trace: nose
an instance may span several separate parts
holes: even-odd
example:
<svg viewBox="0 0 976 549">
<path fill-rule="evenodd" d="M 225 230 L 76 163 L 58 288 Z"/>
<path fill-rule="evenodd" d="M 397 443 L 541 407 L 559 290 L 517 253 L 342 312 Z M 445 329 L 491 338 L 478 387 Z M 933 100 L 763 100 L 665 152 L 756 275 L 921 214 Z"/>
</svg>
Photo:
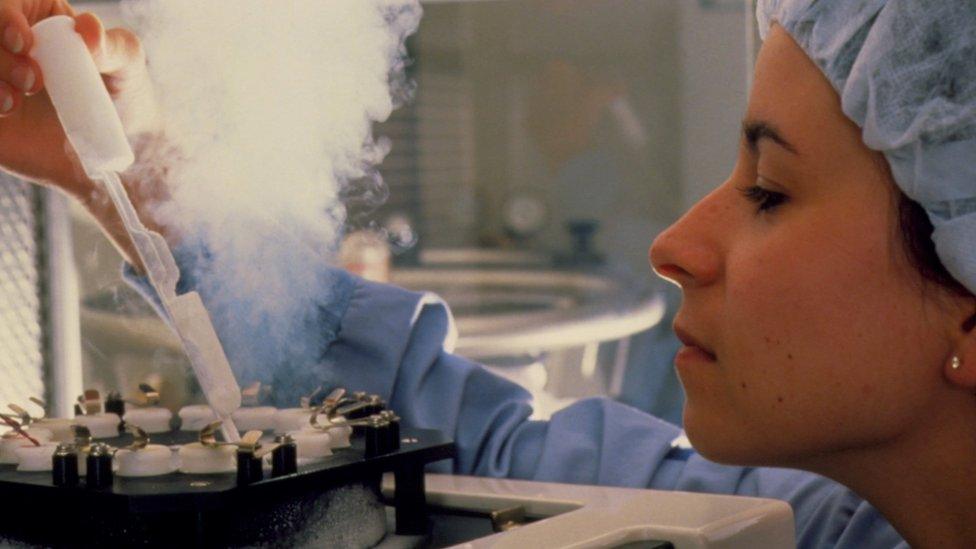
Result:
<svg viewBox="0 0 976 549">
<path fill-rule="evenodd" d="M 660 276 L 677 284 L 683 289 L 704 286 L 714 283 L 721 275 L 722 265 L 719 236 L 723 233 L 720 215 L 721 207 L 717 201 L 717 191 L 703 199 L 693 207 L 681 218 L 658 236 L 651 245 L 649 252 L 649 259 L 652 269 Z"/>
</svg>

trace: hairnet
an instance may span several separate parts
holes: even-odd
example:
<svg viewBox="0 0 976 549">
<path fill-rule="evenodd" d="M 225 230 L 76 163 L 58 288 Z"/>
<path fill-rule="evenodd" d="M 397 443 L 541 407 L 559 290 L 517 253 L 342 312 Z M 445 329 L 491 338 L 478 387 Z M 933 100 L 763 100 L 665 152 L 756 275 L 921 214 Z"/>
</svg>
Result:
<svg viewBox="0 0 976 549">
<path fill-rule="evenodd" d="M 867 146 L 885 154 L 897 184 L 908 197 L 924 206 L 935 229 L 932 236 L 938 255 L 949 272 L 972 292 L 976 294 L 976 0 L 759 0 L 757 15 L 763 39 L 774 21 L 780 24 L 822 70 L 840 95 L 843 112 L 862 128 L 862 137 Z"/>
</svg>

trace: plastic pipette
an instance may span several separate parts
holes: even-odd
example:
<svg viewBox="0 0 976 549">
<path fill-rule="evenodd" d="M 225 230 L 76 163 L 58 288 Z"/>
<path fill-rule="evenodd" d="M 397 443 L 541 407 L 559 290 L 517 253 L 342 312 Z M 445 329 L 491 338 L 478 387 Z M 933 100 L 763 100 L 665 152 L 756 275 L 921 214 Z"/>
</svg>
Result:
<svg viewBox="0 0 976 549">
<path fill-rule="evenodd" d="M 46 88 L 67 136 L 88 176 L 102 183 L 120 216 L 172 326 L 180 338 L 195 374 L 208 402 L 223 422 L 222 429 L 226 441 L 235 442 L 241 438 L 230 416 L 241 404 L 241 392 L 212 325 L 211 319 L 198 294 L 194 292 L 176 295 L 176 287 L 180 274 L 170 249 L 161 235 L 146 228 L 140 220 L 117 175 L 135 161 L 121 123 L 99 73 L 82 39 L 74 30 L 74 20 L 67 16 L 53 16 L 34 25 L 35 45 L 30 53 L 42 70 Z"/>
</svg>

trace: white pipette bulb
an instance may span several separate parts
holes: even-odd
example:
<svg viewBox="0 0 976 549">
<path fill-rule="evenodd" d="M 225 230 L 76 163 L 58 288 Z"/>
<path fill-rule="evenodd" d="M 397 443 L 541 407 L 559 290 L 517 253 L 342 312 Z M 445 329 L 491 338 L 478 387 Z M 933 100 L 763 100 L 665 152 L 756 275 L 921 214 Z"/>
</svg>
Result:
<svg viewBox="0 0 976 549">
<path fill-rule="evenodd" d="M 134 162 L 134 156 L 115 108 L 92 58 L 81 36 L 74 31 L 75 20 L 67 16 L 53 16 L 38 23 L 32 28 L 36 42 L 30 54 L 38 63 L 43 73 L 46 88 L 67 136 L 78 155 L 86 174 L 93 179 L 106 172 L 122 172 Z"/>
</svg>

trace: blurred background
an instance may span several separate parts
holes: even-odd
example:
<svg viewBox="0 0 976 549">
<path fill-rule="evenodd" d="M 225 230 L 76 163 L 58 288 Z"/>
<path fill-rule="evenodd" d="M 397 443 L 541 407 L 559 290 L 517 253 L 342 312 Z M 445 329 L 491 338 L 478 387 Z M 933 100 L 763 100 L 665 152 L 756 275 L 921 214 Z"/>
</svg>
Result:
<svg viewBox="0 0 976 549">
<path fill-rule="evenodd" d="M 342 263 L 365 276 L 439 294 L 453 307 L 460 335 L 456 350 L 527 386 L 536 397 L 536 417 L 546 417 L 567 402 L 590 395 L 609 395 L 679 424 L 682 395 L 670 365 L 677 344 L 670 332 L 670 316 L 680 302 L 676 290 L 658 281 L 647 265 L 647 250 L 655 235 L 728 175 L 734 160 L 756 42 L 747 0 L 509 0 L 505 1 L 427 1 L 419 32 L 410 39 L 412 94 L 377 131 L 393 148 L 380 169 L 389 195 L 381 204 L 372 185 L 351 185 L 346 194 L 348 221 Z M 200 399 L 176 338 L 120 278 L 121 259 L 88 215 L 54 195 L 6 178 L 0 187 L 4 268 L 9 274 L 1 301 L 5 325 L 0 375 L 5 381 L 0 401 L 21 401 L 34 394 L 68 402 L 86 386 L 132 393 L 139 382 L 148 381 L 161 389 L 163 404 L 175 408 Z M 75 2 L 115 25 L 121 21 L 115 2 Z M 58 395 L 48 380 L 58 378 Z"/>
</svg>

